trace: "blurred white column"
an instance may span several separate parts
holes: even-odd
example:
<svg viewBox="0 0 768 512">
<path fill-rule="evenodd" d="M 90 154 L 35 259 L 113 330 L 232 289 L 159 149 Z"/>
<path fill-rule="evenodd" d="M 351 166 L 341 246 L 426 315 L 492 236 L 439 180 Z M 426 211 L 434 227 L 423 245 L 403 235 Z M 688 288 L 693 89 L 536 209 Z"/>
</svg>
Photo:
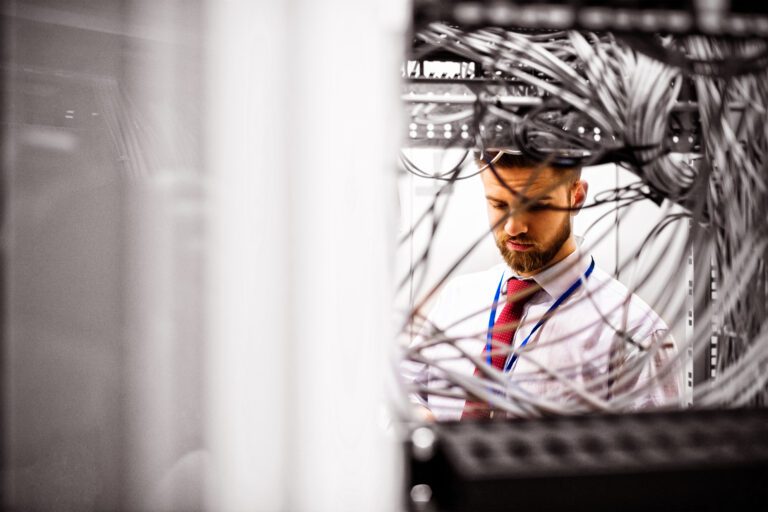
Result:
<svg viewBox="0 0 768 512">
<path fill-rule="evenodd" d="M 303 320 L 293 324 L 295 341 L 291 358 L 292 390 L 295 397 L 291 426 L 295 492 L 290 493 L 288 510 L 321 511 L 394 510 L 399 504 L 395 471 L 397 450 L 394 439 L 384 436 L 384 384 L 391 369 L 393 264 L 396 221 L 395 166 L 401 121 L 399 70 L 403 55 L 405 7 L 402 2 L 364 2 L 349 0 L 319 2 L 301 1 L 292 13 L 293 48 L 290 79 L 292 95 L 292 140 L 289 155 L 293 191 L 294 297 L 300 300 L 295 309 Z"/>
<path fill-rule="evenodd" d="M 209 325 L 206 354 L 207 374 L 207 433 L 211 465 L 209 469 L 209 510 L 223 511 L 284 510 L 287 410 L 291 403 L 286 388 L 286 352 L 290 344 L 288 307 L 290 272 L 287 219 L 290 210 L 285 155 L 287 149 L 285 76 L 287 71 L 287 17 L 279 2 L 214 1 L 207 4 L 206 107 L 205 135 L 210 198 L 207 287 L 206 298 Z"/>
<path fill-rule="evenodd" d="M 213 510 L 285 510 L 296 511 L 393 510 L 398 508 L 395 438 L 386 427 L 385 380 L 390 369 L 392 272 L 395 213 L 394 167 L 399 124 L 398 89 L 405 6 L 350 1 L 322 2 L 208 1 L 207 146 L 211 196 L 208 287 L 208 442 L 211 452 L 209 508 Z"/>
</svg>

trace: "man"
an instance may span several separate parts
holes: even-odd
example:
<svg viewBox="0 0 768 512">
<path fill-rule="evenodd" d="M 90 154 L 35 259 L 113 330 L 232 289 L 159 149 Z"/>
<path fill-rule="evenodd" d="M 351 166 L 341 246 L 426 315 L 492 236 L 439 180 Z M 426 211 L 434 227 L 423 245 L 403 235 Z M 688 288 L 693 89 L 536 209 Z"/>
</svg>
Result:
<svg viewBox="0 0 768 512">
<path fill-rule="evenodd" d="M 572 231 L 572 220 L 586 200 L 588 188 L 578 169 L 538 164 L 518 155 L 503 153 L 488 156 L 477 164 L 487 168 L 481 174 L 492 232 L 504 263 L 483 272 L 455 278 L 445 286 L 427 320 L 428 332 L 410 348 L 411 361 L 420 362 L 415 380 L 420 401 L 438 419 L 461 419 L 492 416 L 500 411 L 514 415 L 619 410 L 656 406 L 681 406 L 682 382 L 676 348 L 667 326 L 647 304 L 598 267 L 591 256 L 582 251 Z"/>
</svg>

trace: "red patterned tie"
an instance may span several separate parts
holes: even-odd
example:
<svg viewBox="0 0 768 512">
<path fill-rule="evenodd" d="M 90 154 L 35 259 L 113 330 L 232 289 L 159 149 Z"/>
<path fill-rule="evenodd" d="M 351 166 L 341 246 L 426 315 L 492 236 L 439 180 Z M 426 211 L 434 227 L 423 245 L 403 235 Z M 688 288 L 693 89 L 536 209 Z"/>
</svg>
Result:
<svg viewBox="0 0 768 512">
<path fill-rule="evenodd" d="M 524 305 L 531 298 L 532 292 L 522 297 L 517 297 L 518 294 L 536 285 L 534 281 L 522 280 L 512 278 L 507 281 L 507 301 L 494 325 L 492 336 L 493 344 L 491 357 L 492 365 L 497 369 L 502 370 L 509 353 L 503 350 L 511 345 L 517 327 L 522 317 Z M 465 404 L 462 414 L 461 419 L 489 418 L 491 411 L 489 404 L 485 402 L 468 400 Z M 487 347 L 483 351 L 483 360 L 487 361 Z M 474 374 L 477 377 L 480 373 L 476 367 Z M 508 299 L 513 299 L 513 302 Z"/>
</svg>

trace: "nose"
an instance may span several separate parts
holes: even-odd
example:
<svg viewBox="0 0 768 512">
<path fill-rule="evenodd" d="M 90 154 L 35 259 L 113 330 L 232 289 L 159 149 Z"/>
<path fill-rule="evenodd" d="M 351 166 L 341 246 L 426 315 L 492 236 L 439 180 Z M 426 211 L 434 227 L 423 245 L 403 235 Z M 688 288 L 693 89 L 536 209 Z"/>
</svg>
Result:
<svg viewBox="0 0 768 512">
<path fill-rule="evenodd" d="M 528 229 L 525 213 L 516 213 L 518 214 L 513 214 L 508 217 L 504 225 L 504 230 L 509 236 L 514 237 L 527 233 Z"/>
</svg>

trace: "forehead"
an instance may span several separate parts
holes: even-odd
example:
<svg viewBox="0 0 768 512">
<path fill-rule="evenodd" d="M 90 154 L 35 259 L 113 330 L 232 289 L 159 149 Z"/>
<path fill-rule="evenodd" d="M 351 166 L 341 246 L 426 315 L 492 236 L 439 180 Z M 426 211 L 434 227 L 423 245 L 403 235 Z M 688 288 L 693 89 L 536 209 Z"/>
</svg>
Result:
<svg viewBox="0 0 768 512">
<path fill-rule="evenodd" d="M 509 194 L 508 188 L 516 192 L 524 193 L 529 196 L 546 193 L 554 193 L 559 189 L 564 189 L 567 181 L 563 172 L 547 167 L 505 167 L 495 166 L 496 174 L 490 169 L 483 171 L 481 176 L 485 190 L 497 194 Z"/>
</svg>

